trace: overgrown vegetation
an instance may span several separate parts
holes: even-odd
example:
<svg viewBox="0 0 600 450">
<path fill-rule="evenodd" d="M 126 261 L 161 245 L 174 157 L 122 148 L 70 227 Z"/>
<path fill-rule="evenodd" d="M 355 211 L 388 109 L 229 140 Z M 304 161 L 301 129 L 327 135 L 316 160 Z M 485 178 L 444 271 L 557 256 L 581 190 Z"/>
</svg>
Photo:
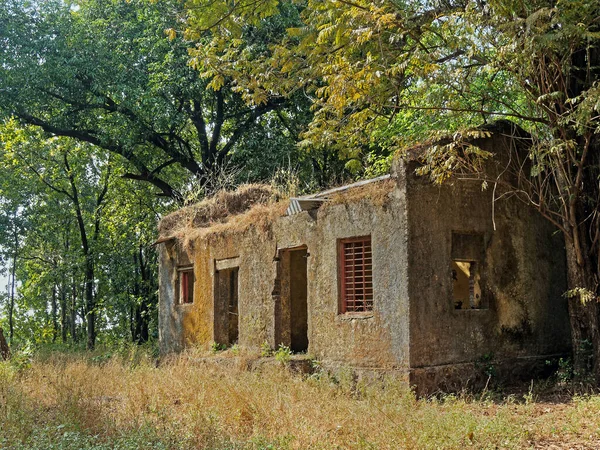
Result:
<svg viewBox="0 0 600 450">
<path fill-rule="evenodd" d="M 183 211 L 180 232 L 191 240 L 190 225 L 202 225 L 194 233 L 221 233 L 245 230 L 250 226 L 268 227 L 284 207 L 260 196 L 255 206 L 227 204 L 244 198 L 217 193 L 248 183 L 274 181 L 286 195 L 387 172 L 393 153 L 424 142 L 421 173 L 443 183 L 459 172 L 488 184 L 504 181 L 487 179 L 479 170 L 482 160 L 492 156 L 473 145 L 497 119 L 511 119 L 528 132 L 522 133 L 512 123 L 506 127 L 523 145 L 504 169 L 511 180 L 498 191 L 498 197 L 515 195 L 546 217 L 564 236 L 567 253 L 567 271 L 574 377 L 585 377 L 590 370 L 600 382 L 600 141 L 600 7 L 597 0 L 460 0 L 296 1 L 118 0 L 44 1 L 0 0 L 0 231 L 0 273 L 9 278 L 8 290 L 0 292 L 1 322 L 11 344 L 62 342 L 76 347 L 124 341 L 147 342 L 156 335 L 156 254 L 153 247 L 156 221 L 168 212 L 216 193 L 222 204 L 209 200 Z"/>
<path fill-rule="evenodd" d="M 222 0 L 190 0 L 187 5 L 187 28 L 184 34 L 197 44 L 191 49 L 192 63 L 205 78 L 231 77 L 247 105 L 262 105 L 273 94 L 288 96 L 300 90 L 312 96 L 312 119 L 300 137 L 302 149 L 333 151 L 346 161 L 346 169 L 359 172 L 367 160 L 385 160 L 387 151 L 429 141 L 434 143 L 423 150 L 421 174 L 428 174 L 435 183 L 448 182 L 457 172 L 480 180 L 483 184 L 503 185 L 498 197 L 513 195 L 540 213 L 562 232 L 566 243 L 568 296 L 574 363 L 579 373 L 592 370 L 600 383 L 600 192 L 598 181 L 600 170 L 600 3 L 596 0 L 422 0 L 332 1 L 308 0 L 304 2 L 269 0 L 229 3 Z M 471 142 L 485 132 L 480 128 L 500 119 L 510 119 L 531 133 L 526 136 L 515 128 L 507 133 L 525 145 L 501 162 L 508 181 L 481 172 L 482 160 L 491 156 Z M 249 35 L 296 11 L 297 22 L 263 51 L 255 52 Z M 579 350 L 587 340 L 592 344 L 592 356 Z"/>
<path fill-rule="evenodd" d="M 596 395 L 564 395 L 569 389 L 562 388 L 563 395 L 541 391 L 536 382 L 522 392 L 502 395 L 496 393 L 448 395 L 418 399 L 393 378 L 367 384 L 342 375 L 333 377 L 324 372 L 311 376 L 292 375 L 281 365 L 264 366 L 261 372 L 236 371 L 206 365 L 198 366 L 185 354 L 156 364 L 152 347 L 124 347 L 90 353 L 41 351 L 28 363 L 0 362 L 0 447 L 15 449 L 56 449 L 211 448 L 217 449 L 370 448 L 458 449 L 467 448 L 546 448 L 552 444 L 562 448 L 592 448 L 600 445 L 600 397 Z"/>
<path fill-rule="evenodd" d="M 234 190 L 221 190 L 213 196 L 194 204 L 180 209 L 164 217 L 159 224 L 159 236 L 164 237 L 177 237 L 182 238 L 196 230 L 230 222 L 231 218 L 247 212 L 257 205 L 272 205 L 280 198 L 280 194 L 268 185 L 252 184 L 245 184 Z"/>
</svg>

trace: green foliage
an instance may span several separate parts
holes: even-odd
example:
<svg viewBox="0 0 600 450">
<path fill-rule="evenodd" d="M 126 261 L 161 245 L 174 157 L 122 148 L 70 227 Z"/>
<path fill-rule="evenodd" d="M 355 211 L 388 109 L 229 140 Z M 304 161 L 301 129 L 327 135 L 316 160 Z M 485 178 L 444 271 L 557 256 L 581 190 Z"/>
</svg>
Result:
<svg viewBox="0 0 600 450">
<path fill-rule="evenodd" d="M 569 358 L 560 358 L 558 362 L 558 368 L 555 374 L 556 378 L 559 383 L 564 384 L 569 382 L 573 379 L 574 375 L 574 370 L 572 360 Z"/>
<path fill-rule="evenodd" d="M 188 189 L 196 183 L 205 186 L 213 169 L 224 164 L 234 151 L 256 152 L 265 144 L 276 160 L 294 151 L 296 136 L 294 129 L 306 114 L 306 108 L 297 103 L 291 108 L 281 98 L 268 96 L 258 105 L 248 107 L 242 100 L 243 95 L 229 79 L 218 71 L 202 77 L 189 65 L 188 41 L 175 31 L 181 24 L 180 12 L 184 3 L 178 0 L 156 2 L 123 0 L 107 2 L 93 0 L 79 1 L 76 9 L 61 1 L 41 2 L 34 8 L 20 1 L 2 0 L 0 11 L 0 38 L 3 42 L 0 57 L 4 63 L 0 69 L 0 117 L 17 117 L 21 123 L 35 125 L 53 135 L 66 136 L 101 147 L 116 156 L 125 168 L 122 174 L 125 178 L 149 183 L 157 189 L 159 195 L 182 201 Z M 254 171 L 269 171 L 261 164 L 249 164 L 250 176 L 257 176 Z M 203 62 L 194 62 L 194 67 L 209 69 Z M 260 45 L 261 35 L 254 38 Z M 217 3 L 213 6 L 222 12 Z"/>
<path fill-rule="evenodd" d="M 10 442 L 0 437 L 0 446 L 17 450 L 45 450 L 49 449 L 62 450 L 72 449 L 89 450 L 132 450 L 142 448 L 157 450 L 169 449 L 169 445 L 158 440 L 153 432 L 147 426 L 143 429 L 107 442 L 99 436 L 86 433 L 63 424 L 35 427 L 35 432 L 21 442 Z"/>
<path fill-rule="evenodd" d="M 19 373 L 24 372 L 31 368 L 32 361 L 34 354 L 34 350 L 32 345 L 28 341 L 24 345 L 17 349 L 13 349 L 10 360 L 9 361 L 11 366 Z"/>
<path fill-rule="evenodd" d="M 581 287 L 577 287 L 572 289 L 571 289 L 564 293 L 564 297 L 569 298 L 577 298 L 583 304 L 593 301 L 598 301 L 598 297 L 597 294 L 589 289 Z"/>
<path fill-rule="evenodd" d="M 138 310 L 138 323 L 156 324 L 154 317 L 157 300 L 153 261 L 156 257 L 150 245 L 154 238 L 156 220 L 160 205 L 156 205 L 150 189 L 129 190 L 120 175 L 125 169 L 107 153 L 67 138 L 48 138 L 37 129 L 20 127 L 15 120 L 0 125 L 0 201 L 7 206 L 5 219 L 10 226 L 0 229 L 0 253 L 3 249 L 9 257 L 16 251 L 18 288 L 15 307 L 10 315 L 14 318 L 16 337 L 38 344 L 70 339 L 75 341 L 81 338 L 87 311 L 95 311 L 99 330 L 109 329 L 103 340 L 131 338 L 132 311 Z M 85 274 L 88 260 L 94 270 L 93 285 L 94 305 L 85 300 Z M 12 230 L 18 230 L 15 250 Z M 88 151 L 95 152 L 94 158 L 89 158 Z"/>
<path fill-rule="evenodd" d="M 276 361 L 277 361 L 283 365 L 287 364 L 290 360 L 292 355 L 292 351 L 289 347 L 282 344 L 280 344 L 278 348 L 274 351 L 273 355 L 274 355 Z"/>
<path fill-rule="evenodd" d="M 221 344 L 213 341 L 210 346 L 210 349 L 211 353 L 215 354 L 226 350 L 227 348 L 228 347 L 224 344 Z"/>
<path fill-rule="evenodd" d="M 261 349 L 260 347 L 262 357 L 271 357 L 273 354 L 273 350 L 268 342 L 267 343 L 266 341 L 261 344 Z"/>
<path fill-rule="evenodd" d="M 221 17 L 223 10 L 201 0 L 193 0 L 187 5 L 192 16 L 187 24 L 188 37 L 196 39 L 205 31 L 203 43 L 191 52 L 194 60 L 209 61 L 234 80 L 249 103 L 260 104 L 267 91 L 289 96 L 301 89 L 313 95 L 313 118 L 301 144 L 308 151 L 320 148 L 334 150 L 346 160 L 349 171 L 360 171 L 360 155 L 378 148 L 393 150 L 432 139 L 437 131 L 449 135 L 503 117 L 510 118 L 538 135 L 560 143 L 558 128 L 566 126 L 580 135 L 596 127 L 599 89 L 594 72 L 579 90 L 564 92 L 565 86 L 547 85 L 544 74 L 562 73 L 567 78 L 585 70 L 574 56 L 578 48 L 594 49 L 600 35 L 595 21 L 599 14 L 597 2 L 590 0 L 571 2 L 523 2 L 518 5 L 509 0 L 495 0 L 488 4 L 432 1 L 329 2 L 309 1 L 296 8 L 299 12 L 284 34 L 276 34 L 269 50 L 251 55 L 229 37 L 233 34 L 242 40 L 254 29 L 288 16 L 295 3 L 283 2 L 277 6 L 268 0 L 258 2 L 251 11 L 242 5 L 231 5 L 226 17 Z M 560 102 L 563 114 L 552 117 L 552 104 Z M 446 178 L 434 173 L 436 179 Z"/>
<path fill-rule="evenodd" d="M 497 375 L 496 372 L 496 368 L 494 362 L 494 357 L 493 353 L 486 353 L 476 360 L 475 365 L 476 369 L 477 369 L 484 375 L 489 378 L 493 378 Z"/>
</svg>

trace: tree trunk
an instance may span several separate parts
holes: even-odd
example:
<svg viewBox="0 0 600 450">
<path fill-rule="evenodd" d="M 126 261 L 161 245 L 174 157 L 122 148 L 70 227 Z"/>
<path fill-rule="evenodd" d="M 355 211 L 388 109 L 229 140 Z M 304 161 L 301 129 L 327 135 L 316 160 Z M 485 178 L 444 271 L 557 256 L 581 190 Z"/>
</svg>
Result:
<svg viewBox="0 0 600 450">
<path fill-rule="evenodd" d="M 0 328 L 0 357 L 4 360 L 8 360 L 10 356 L 10 350 L 8 345 L 5 339 L 2 328 Z"/>
<path fill-rule="evenodd" d="M 58 315 L 57 292 L 57 288 L 56 284 L 53 284 L 52 291 L 51 308 L 51 312 L 53 328 L 52 342 L 55 343 L 58 336 L 58 319 L 57 315 Z"/>
<path fill-rule="evenodd" d="M 134 315 L 135 317 L 134 310 L 135 309 L 133 305 L 130 305 L 129 310 L 129 326 L 131 338 L 132 342 L 135 343 L 136 339 L 135 328 Z"/>
<path fill-rule="evenodd" d="M 596 276 L 592 268 L 592 261 L 585 257 L 583 265 L 579 262 L 573 245 L 567 243 L 567 272 L 569 293 L 568 300 L 574 362 L 574 369 L 577 375 L 584 375 L 593 371 L 596 380 L 600 382 L 600 327 L 598 302 L 596 297 L 586 300 L 585 295 L 576 294 L 575 290 L 583 289 L 597 296 L 597 284 L 595 280 Z"/>
<path fill-rule="evenodd" d="M 85 305 L 87 324 L 87 349 L 92 351 L 95 347 L 96 334 L 95 323 L 95 302 L 93 289 L 94 279 L 94 271 L 93 262 L 90 255 L 87 255 L 86 260 L 85 283 Z"/>
<path fill-rule="evenodd" d="M 61 283 L 60 296 L 60 316 L 61 338 L 62 344 L 66 344 L 67 340 L 67 330 L 68 326 L 67 321 L 67 306 L 66 287 L 64 277 Z"/>
<path fill-rule="evenodd" d="M 12 346 L 14 335 L 14 308 L 15 300 L 16 278 L 16 272 L 18 245 L 18 239 L 15 233 L 14 251 L 10 277 L 11 277 L 10 291 L 9 296 L 8 314 L 9 332 L 9 341 Z"/>
<path fill-rule="evenodd" d="M 71 317 L 70 321 L 71 331 L 71 337 L 74 343 L 78 342 L 77 328 L 76 324 L 77 314 L 77 292 L 76 277 L 73 273 L 72 285 L 71 300 L 71 308 L 70 312 Z"/>
<path fill-rule="evenodd" d="M 134 295 L 141 300 L 136 306 L 135 311 L 135 326 L 134 341 L 139 344 L 147 342 L 149 338 L 149 309 L 148 305 L 150 300 L 149 298 L 148 279 L 148 273 L 147 264 L 144 260 L 144 254 L 143 249 L 140 245 L 137 254 L 134 255 L 134 261 L 136 265 L 136 279 L 134 286 Z M 139 280 L 137 277 L 139 272 Z"/>
<path fill-rule="evenodd" d="M 140 270 L 141 282 L 141 288 L 142 302 L 140 305 L 140 343 L 148 342 L 149 335 L 148 330 L 150 323 L 150 317 L 148 305 L 150 302 L 150 294 L 149 283 L 150 283 L 148 271 L 148 261 L 144 259 L 145 252 L 140 244 L 139 251 Z"/>
<path fill-rule="evenodd" d="M 79 316 L 81 320 L 81 334 L 84 338 L 86 342 L 86 347 L 87 345 L 87 312 L 85 302 L 82 303 L 80 307 L 80 311 L 78 311 Z M 82 286 L 81 292 L 85 292 L 85 286 Z"/>
</svg>

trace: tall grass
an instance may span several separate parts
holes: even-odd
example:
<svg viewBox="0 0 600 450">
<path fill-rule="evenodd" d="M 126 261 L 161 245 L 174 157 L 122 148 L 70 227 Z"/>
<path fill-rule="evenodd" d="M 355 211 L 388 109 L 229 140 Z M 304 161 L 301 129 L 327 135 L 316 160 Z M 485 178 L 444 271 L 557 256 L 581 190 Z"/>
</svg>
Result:
<svg viewBox="0 0 600 450">
<path fill-rule="evenodd" d="M 53 354 L 35 359 L 31 366 L 0 363 L 0 448 L 83 448 L 87 449 L 130 448 L 236 448 L 300 448 L 335 449 L 339 448 L 380 449 L 544 448 L 549 445 L 582 446 L 577 448 L 600 448 L 600 398 L 596 396 L 577 397 L 566 403 L 537 402 L 530 396 L 512 396 L 500 401 L 466 395 L 419 399 L 393 379 L 371 384 L 356 383 L 350 376 L 333 377 L 322 374 L 305 377 L 291 374 L 280 366 L 265 366 L 261 372 L 240 371 L 195 364 L 184 356 L 164 361 L 157 367 L 151 357 L 133 353 L 107 357 L 72 354 Z"/>
</svg>

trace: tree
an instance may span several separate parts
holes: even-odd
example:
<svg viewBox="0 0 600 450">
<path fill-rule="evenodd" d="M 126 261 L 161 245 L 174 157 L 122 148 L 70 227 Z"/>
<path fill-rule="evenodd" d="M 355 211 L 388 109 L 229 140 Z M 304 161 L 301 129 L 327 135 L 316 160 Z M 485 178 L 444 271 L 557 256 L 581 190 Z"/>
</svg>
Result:
<svg viewBox="0 0 600 450">
<path fill-rule="evenodd" d="M 56 341 L 59 336 L 64 343 L 69 335 L 74 342 L 85 332 L 89 349 L 94 347 L 99 330 L 111 329 L 113 337 L 126 338 L 128 333 L 118 331 L 118 324 L 127 330 L 130 323 L 121 323 L 121 315 L 131 320 L 131 327 L 138 331 L 131 338 L 138 343 L 147 341 L 157 300 L 154 269 L 155 253 L 151 246 L 156 222 L 161 209 L 148 186 L 134 191 L 127 189 L 127 181 L 120 176 L 126 169 L 112 160 L 112 154 L 68 138 L 49 138 L 40 130 L 33 127 L 22 128 L 13 120 L 0 127 L 0 202 L 11 206 L 19 215 L 11 213 L 2 218 L 6 225 L 0 234 L 4 248 L 11 250 L 12 234 L 7 232 L 24 223 L 19 229 L 18 242 L 19 263 L 12 279 L 19 281 L 17 302 L 9 302 L 17 308 L 9 309 L 9 323 L 12 323 L 13 309 L 21 314 L 14 317 L 22 338 L 31 338 L 36 341 Z"/>
<path fill-rule="evenodd" d="M 96 308 L 94 291 L 95 277 L 95 248 L 100 237 L 102 210 L 107 197 L 111 176 L 111 161 L 109 156 L 97 155 L 91 160 L 87 158 L 85 145 L 79 145 L 71 139 L 58 140 L 54 139 L 44 140 L 38 135 L 12 126 L 13 139 L 3 138 L 11 144 L 5 147 L 5 157 L 14 170 L 24 173 L 26 183 L 31 183 L 33 178 L 40 184 L 67 202 L 67 209 L 71 210 L 75 225 L 78 229 L 84 279 L 87 343 L 88 348 L 94 348 L 96 337 Z M 55 267 L 58 262 L 51 256 L 49 260 L 38 255 L 38 260 Z M 56 311 L 56 283 L 52 286 L 53 310 Z M 36 207 L 40 210 L 49 199 L 40 200 Z M 10 123 L 3 131 L 11 131 Z"/>
<path fill-rule="evenodd" d="M 251 79 L 262 80 L 255 89 L 286 95 L 302 88 L 314 93 L 314 117 L 302 143 L 309 148 L 330 147 L 354 159 L 374 144 L 396 149 L 426 139 L 436 142 L 436 137 L 451 135 L 444 145 L 432 145 L 424 159 L 424 172 L 440 183 L 457 171 L 469 171 L 476 177 L 476 159 L 492 156 L 471 150 L 470 128 L 498 119 L 512 119 L 531 133 L 527 147 L 527 159 L 512 167 L 515 182 L 505 188 L 536 209 L 562 231 L 566 242 L 569 290 L 568 297 L 576 369 L 583 372 L 592 359 L 595 376 L 600 381 L 600 333 L 598 299 L 600 279 L 600 80 L 600 4 L 595 0 L 450 0 L 308 1 L 302 13 L 303 27 L 293 29 L 260 60 L 252 65 L 230 64 L 228 56 L 235 46 L 223 44 L 225 33 L 240 33 L 236 24 L 248 20 L 251 24 L 277 13 L 277 1 L 262 0 L 250 11 L 249 2 L 230 3 L 191 0 L 191 8 L 210 10 L 204 17 L 222 19 L 203 22 L 218 36 L 221 49 L 212 56 L 232 68 L 230 75 L 252 90 Z M 188 26 L 193 30 L 200 26 L 193 19 Z M 591 344 L 592 354 L 585 351 Z"/>
<path fill-rule="evenodd" d="M 8 268 L 7 272 L 7 294 L 5 299 L 8 330 L 8 338 L 12 345 L 14 334 L 14 317 L 17 283 L 17 268 L 21 263 L 21 253 L 24 236 L 28 227 L 28 220 L 27 213 L 22 206 L 28 202 L 30 198 L 26 193 L 14 191 L 11 187 L 19 184 L 19 176 L 11 171 L 0 171 L 0 262 L 4 262 Z"/>
<path fill-rule="evenodd" d="M 188 42 L 175 32 L 169 40 L 164 31 L 180 26 L 178 11 L 183 8 L 183 2 L 175 0 L 157 2 L 117 0 L 108 2 L 81 0 L 72 5 L 59 0 L 44 2 L 24 2 L 17 0 L 3 0 L 0 9 L 0 60 L 0 113 L 7 117 L 15 117 L 23 124 L 34 125 L 53 135 L 69 137 L 105 149 L 127 162 L 126 178 L 150 183 L 158 189 L 158 195 L 181 201 L 192 183 L 207 184 L 214 168 L 222 165 L 244 136 L 251 132 L 256 139 L 267 141 L 281 128 L 258 128 L 257 119 L 269 114 L 278 121 L 277 110 L 292 118 L 295 114 L 285 98 L 275 95 L 262 98 L 260 104 L 246 105 L 230 79 L 218 76 L 202 77 L 188 65 Z"/>
</svg>

